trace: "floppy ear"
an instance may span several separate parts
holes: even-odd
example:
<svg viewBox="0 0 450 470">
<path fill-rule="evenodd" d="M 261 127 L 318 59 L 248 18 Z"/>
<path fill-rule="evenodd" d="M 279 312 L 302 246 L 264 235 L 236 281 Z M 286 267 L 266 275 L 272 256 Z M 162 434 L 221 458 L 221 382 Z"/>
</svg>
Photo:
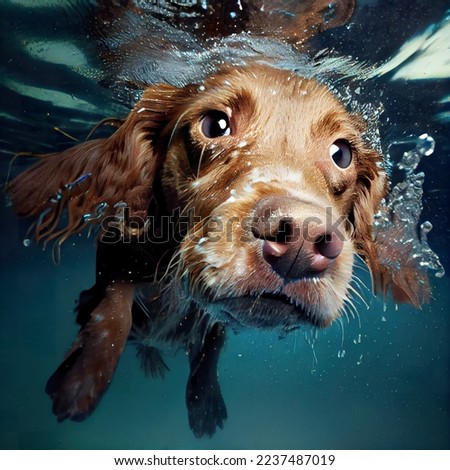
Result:
<svg viewBox="0 0 450 470">
<path fill-rule="evenodd" d="M 114 134 L 107 138 L 93 140 L 82 143 L 62 152 L 40 156 L 40 161 L 14 179 L 6 188 L 14 208 L 18 215 L 26 217 L 39 216 L 35 226 L 35 238 L 46 243 L 51 239 L 58 238 L 58 244 L 62 243 L 66 238 L 92 224 L 100 224 L 105 216 L 117 214 L 118 206 L 127 206 L 131 216 L 145 217 L 152 197 L 154 179 L 163 158 L 162 152 L 158 152 L 157 143 L 160 132 L 173 117 L 178 106 L 188 94 L 188 89 L 179 89 L 165 84 L 147 88 L 142 98 Z M 67 225 L 61 227 L 61 216 L 66 209 L 68 217 Z"/>
<path fill-rule="evenodd" d="M 358 183 L 357 198 L 354 206 L 353 219 L 354 227 L 353 238 L 358 253 L 363 257 L 371 272 L 373 292 L 381 295 L 385 299 L 390 292 L 395 303 L 408 303 L 418 308 L 429 300 L 431 290 L 427 271 L 431 264 L 424 263 L 423 250 L 427 250 L 426 255 L 435 262 L 437 267 L 441 266 L 437 257 L 426 245 L 425 231 L 419 236 L 417 224 L 418 220 L 408 220 L 399 206 L 396 211 L 390 206 L 389 202 L 381 203 L 384 198 L 389 199 L 386 173 L 377 164 L 380 160 L 375 151 L 371 151 L 364 155 L 362 168 Z M 378 212 L 376 222 L 373 218 Z"/>
</svg>

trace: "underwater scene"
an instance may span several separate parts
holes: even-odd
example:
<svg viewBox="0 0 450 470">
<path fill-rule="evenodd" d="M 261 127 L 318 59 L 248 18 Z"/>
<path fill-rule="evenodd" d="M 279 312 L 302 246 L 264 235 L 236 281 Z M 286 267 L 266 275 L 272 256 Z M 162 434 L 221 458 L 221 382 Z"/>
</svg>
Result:
<svg viewBox="0 0 450 470">
<path fill-rule="evenodd" d="M 0 324 L 0 449 L 450 449 L 450 284 L 449 280 L 450 126 L 450 5 L 448 1 L 388 0 L 226 0 L 113 1 L 109 0 L 1 0 L 0 5 L 0 173 L 1 177 Z"/>
</svg>

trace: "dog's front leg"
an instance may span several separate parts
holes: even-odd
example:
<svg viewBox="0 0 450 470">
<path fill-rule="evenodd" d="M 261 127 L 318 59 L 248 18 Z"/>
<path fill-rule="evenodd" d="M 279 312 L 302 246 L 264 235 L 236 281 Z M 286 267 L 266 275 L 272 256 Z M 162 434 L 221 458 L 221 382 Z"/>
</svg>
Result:
<svg viewBox="0 0 450 470">
<path fill-rule="evenodd" d="M 225 328 L 223 324 L 215 322 L 205 335 L 203 343 L 198 347 L 191 347 L 189 352 L 190 366 L 190 373 L 187 385 L 186 396 L 186 401 L 190 427 L 196 437 L 201 437 L 204 435 L 211 437 L 214 433 L 217 427 L 222 428 L 224 421 L 227 417 L 226 405 L 222 396 L 218 378 L 217 368 L 219 356 L 225 340 Z"/>
<path fill-rule="evenodd" d="M 118 282 L 109 284 L 106 288 L 103 298 L 91 314 L 86 324 L 82 326 L 73 345 L 68 352 L 65 359 L 48 381 L 46 390 L 53 402 L 53 411 L 60 421 L 69 418 L 76 421 L 80 421 L 90 415 L 111 382 L 118 360 L 125 346 L 130 330 L 132 322 L 131 310 L 134 297 L 134 286 L 130 283 Z"/>
</svg>

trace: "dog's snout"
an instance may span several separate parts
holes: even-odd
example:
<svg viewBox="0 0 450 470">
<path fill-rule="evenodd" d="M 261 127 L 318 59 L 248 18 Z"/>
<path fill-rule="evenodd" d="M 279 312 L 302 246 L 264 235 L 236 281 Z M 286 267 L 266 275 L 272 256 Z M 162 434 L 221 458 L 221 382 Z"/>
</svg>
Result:
<svg viewBox="0 0 450 470">
<path fill-rule="evenodd" d="M 337 229 L 327 219 L 325 210 L 320 210 L 317 206 L 303 202 L 296 198 L 285 196 L 273 196 L 261 199 L 255 206 L 252 227 L 252 232 L 255 237 L 262 240 L 262 256 L 275 272 L 285 279 L 294 280 L 316 276 L 326 270 L 340 254 L 343 248 L 343 238 Z"/>
</svg>

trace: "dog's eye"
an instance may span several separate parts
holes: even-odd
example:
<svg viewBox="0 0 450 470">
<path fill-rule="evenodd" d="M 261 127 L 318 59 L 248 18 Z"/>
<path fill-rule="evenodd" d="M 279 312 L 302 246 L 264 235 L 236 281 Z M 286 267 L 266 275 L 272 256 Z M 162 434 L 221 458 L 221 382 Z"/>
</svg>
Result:
<svg viewBox="0 0 450 470">
<path fill-rule="evenodd" d="M 334 163 L 339 167 L 343 169 L 348 168 L 352 161 L 352 151 L 350 145 L 347 141 L 341 140 L 337 140 L 331 145 L 329 150 L 330 156 Z"/>
<path fill-rule="evenodd" d="M 231 131 L 229 122 L 229 118 L 227 114 L 221 111 L 209 111 L 203 118 L 201 122 L 201 130 L 204 136 L 208 138 L 214 138 L 226 136 L 230 135 Z"/>
</svg>

